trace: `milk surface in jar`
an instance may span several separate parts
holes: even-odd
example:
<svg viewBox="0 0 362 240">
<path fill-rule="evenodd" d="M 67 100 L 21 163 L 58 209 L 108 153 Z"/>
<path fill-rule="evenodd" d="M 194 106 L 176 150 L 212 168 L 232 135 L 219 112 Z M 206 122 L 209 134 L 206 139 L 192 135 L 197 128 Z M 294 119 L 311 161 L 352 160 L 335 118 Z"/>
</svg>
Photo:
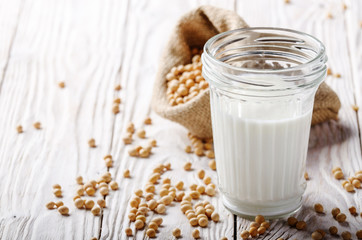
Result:
<svg viewBox="0 0 362 240">
<path fill-rule="evenodd" d="M 253 216 L 260 214 L 268 218 L 276 218 L 290 214 L 300 209 L 302 197 L 306 186 L 304 178 L 310 128 L 315 93 L 326 73 L 324 46 L 312 36 L 290 30 L 267 28 L 248 28 L 235 30 L 220 34 L 211 39 L 206 43 L 202 57 L 203 65 L 203 74 L 210 86 L 210 101 L 213 131 L 214 146 L 219 188 L 222 194 L 224 204 L 231 212 L 244 216 Z"/>
</svg>

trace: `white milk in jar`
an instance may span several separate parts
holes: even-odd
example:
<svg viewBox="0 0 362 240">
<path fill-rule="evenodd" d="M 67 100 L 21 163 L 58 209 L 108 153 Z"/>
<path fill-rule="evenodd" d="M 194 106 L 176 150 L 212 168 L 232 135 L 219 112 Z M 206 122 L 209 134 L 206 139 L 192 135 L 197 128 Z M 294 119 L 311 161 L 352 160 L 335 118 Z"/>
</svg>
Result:
<svg viewBox="0 0 362 240">
<path fill-rule="evenodd" d="M 299 116 L 294 116 L 287 112 L 281 112 L 265 107 L 250 109 L 242 109 L 248 112 L 245 117 L 242 110 L 221 104 L 213 106 L 212 119 L 214 126 L 214 144 L 218 146 L 215 151 L 219 181 L 219 187 L 224 194 L 224 203 L 238 207 L 239 203 L 245 208 L 250 208 L 249 216 L 258 211 L 258 207 L 274 207 L 273 211 L 284 202 L 281 211 L 283 212 L 290 201 L 295 202 L 300 202 L 300 197 L 305 189 L 304 173 L 311 119 L 311 111 Z M 268 116 L 273 115 L 277 117 L 271 120 L 263 118 L 263 115 Z M 252 115 L 260 115 L 259 118 L 253 118 Z M 260 113 L 250 114 L 255 111 Z"/>
</svg>

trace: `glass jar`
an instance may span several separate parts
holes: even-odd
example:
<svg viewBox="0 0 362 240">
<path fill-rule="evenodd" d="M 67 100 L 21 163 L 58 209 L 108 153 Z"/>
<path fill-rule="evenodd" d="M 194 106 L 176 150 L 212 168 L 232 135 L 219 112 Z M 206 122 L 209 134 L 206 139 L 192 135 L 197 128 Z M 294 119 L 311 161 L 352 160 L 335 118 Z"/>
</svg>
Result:
<svg viewBox="0 0 362 240">
<path fill-rule="evenodd" d="M 208 40 L 204 47 L 204 52 L 202 56 L 204 78 L 208 81 L 210 88 L 210 100 L 215 154 L 217 169 L 219 188 L 223 195 L 223 203 L 231 212 L 246 217 L 260 214 L 268 218 L 278 218 L 296 212 L 301 206 L 302 196 L 306 187 L 304 176 L 314 98 L 317 88 L 326 76 L 326 62 L 325 49 L 322 43 L 311 35 L 292 30 L 275 28 L 244 28 L 221 33 Z"/>
</svg>

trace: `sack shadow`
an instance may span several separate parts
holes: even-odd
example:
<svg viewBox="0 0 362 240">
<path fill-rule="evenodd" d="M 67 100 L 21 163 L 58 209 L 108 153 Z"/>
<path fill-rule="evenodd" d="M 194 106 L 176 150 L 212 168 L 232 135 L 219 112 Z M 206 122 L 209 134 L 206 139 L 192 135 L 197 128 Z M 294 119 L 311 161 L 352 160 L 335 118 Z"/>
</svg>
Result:
<svg viewBox="0 0 362 240">
<path fill-rule="evenodd" d="M 337 121 L 333 120 L 327 122 L 313 126 L 312 125 L 309 140 L 309 148 L 312 149 L 317 148 L 321 148 L 335 144 L 339 144 L 345 141 L 350 137 L 352 136 L 352 132 L 350 128 L 349 127 L 344 125 Z"/>
</svg>

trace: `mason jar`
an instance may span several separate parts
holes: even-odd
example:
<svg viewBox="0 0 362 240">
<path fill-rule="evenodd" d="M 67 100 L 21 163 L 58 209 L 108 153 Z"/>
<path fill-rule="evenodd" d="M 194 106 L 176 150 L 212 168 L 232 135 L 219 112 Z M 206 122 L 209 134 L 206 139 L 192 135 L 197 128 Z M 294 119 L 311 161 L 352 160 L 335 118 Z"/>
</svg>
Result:
<svg viewBox="0 0 362 240">
<path fill-rule="evenodd" d="M 208 40 L 204 47 L 202 58 L 203 67 L 202 72 L 210 87 L 210 98 L 215 158 L 217 167 L 218 183 L 225 207 L 235 214 L 248 217 L 260 214 L 268 218 L 278 218 L 295 212 L 301 207 L 302 197 L 306 187 L 306 183 L 304 177 L 314 99 L 315 94 L 318 87 L 326 76 L 326 63 L 327 59 L 324 46 L 318 39 L 308 34 L 292 30 L 277 28 L 244 28 L 221 33 Z"/>
</svg>

